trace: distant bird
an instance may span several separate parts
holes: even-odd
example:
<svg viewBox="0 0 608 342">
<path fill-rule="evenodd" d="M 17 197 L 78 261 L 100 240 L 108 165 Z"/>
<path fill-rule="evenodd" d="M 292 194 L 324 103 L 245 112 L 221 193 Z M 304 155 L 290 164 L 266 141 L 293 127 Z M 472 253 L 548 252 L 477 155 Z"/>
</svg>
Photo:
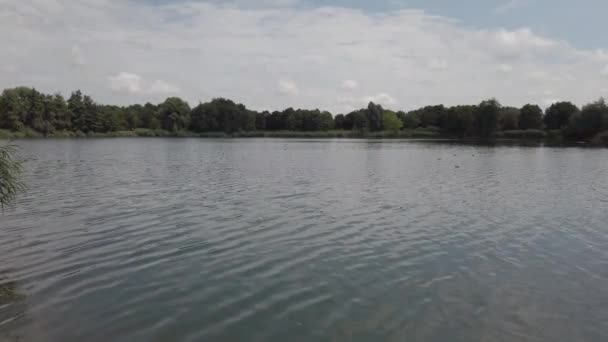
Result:
<svg viewBox="0 0 608 342">
<path fill-rule="evenodd" d="M 461 167 L 459 165 L 455 165 L 455 169 L 456 167 L 457 169 Z"/>
</svg>

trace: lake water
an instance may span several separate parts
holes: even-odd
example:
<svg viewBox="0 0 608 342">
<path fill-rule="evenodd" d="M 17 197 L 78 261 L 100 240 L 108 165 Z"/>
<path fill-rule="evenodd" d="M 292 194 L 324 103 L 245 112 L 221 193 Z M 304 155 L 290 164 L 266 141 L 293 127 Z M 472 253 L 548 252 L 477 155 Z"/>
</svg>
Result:
<svg viewBox="0 0 608 342">
<path fill-rule="evenodd" d="M 223 139 L 124 139 L 18 141 L 22 155 L 26 160 L 28 192 L 0 215 L 0 270 L 4 278 L 15 279 L 26 300 L 0 307 L 0 340 L 41 341 L 570 341 L 608 341 L 608 149 L 596 149 L 507 146 L 479 146 L 418 141 Z"/>
</svg>

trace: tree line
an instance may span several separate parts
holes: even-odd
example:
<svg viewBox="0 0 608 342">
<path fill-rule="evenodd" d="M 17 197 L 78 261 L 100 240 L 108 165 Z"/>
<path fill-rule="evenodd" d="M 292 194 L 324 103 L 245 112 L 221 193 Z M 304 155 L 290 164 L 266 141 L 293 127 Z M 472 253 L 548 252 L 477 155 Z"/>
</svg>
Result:
<svg viewBox="0 0 608 342">
<path fill-rule="evenodd" d="M 334 115 L 326 111 L 288 108 L 282 111 L 254 111 L 229 99 L 217 98 L 191 108 L 187 102 L 177 97 L 170 97 L 160 104 L 151 103 L 120 106 L 99 104 L 79 90 L 72 92 L 67 100 L 60 94 L 44 94 L 33 88 L 19 87 L 4 90 L 0 96 L 0 128 L 15 131 L 30 129 L 45 135 L 61 131 L 91 133 L 102 133 L 133 130 L 141 128 L 174 132 L 186 131 L 195 132 L 222 132 L 226 133 L 260 131 L 305 131 L 356 130 L 362 133 L 371 132 L 425 129 L 456 137 L 490 137 L 497 132 L 519 130 L 546 130 L 559 131 L 566 137 L 577 139 L 588 139 L 600 132 L 608 130 L 608 107 L 603 98 L 580 108 L 570 102 L 556 102 L 544 111 L 537 105 L 527 104 L 520 108 L 503 106 L 495 99 L 490 99 L 475 105 L 463 105 L 448 107 L 441 105 L 428 106 L 407 112 L 386 110 L 379 104 L 371 103 L 365 108 L 348 113 Z"/>
</svg>

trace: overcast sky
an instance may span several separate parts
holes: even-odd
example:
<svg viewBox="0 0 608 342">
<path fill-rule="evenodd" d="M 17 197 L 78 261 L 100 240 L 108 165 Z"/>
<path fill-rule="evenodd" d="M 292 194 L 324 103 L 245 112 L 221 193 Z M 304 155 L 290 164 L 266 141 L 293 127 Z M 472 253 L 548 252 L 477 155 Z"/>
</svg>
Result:
<svg viewBox="0 0 608 342">
<path fill-rule="evenodd" d="M 228 97 L 255 109 L 282 109 L 286 107 L 319 108 L 339 113 L 362 107 L 371 99 L 389 108 L 408 110 L 422 105 L 443 103 L 447 105 L 475 103 L 495 96 L 505 105 L 519 106 L 531 102 L 544 106 L 556 100 L 571 100 L 580 105 L 608 94 L 608 19 L 608 1 L 602 0 L 351 0 L 240 0 L 236 1 L 102 0 L 0 0 L 0 88 L 22 85 L 35 87 L 44 92 L 61 92 L 65 95 L 78 88 L 102 103 L 124 104 L 142 102 L 159 102 L 169 96 L 181 96 L 193 104 L 216 97 Z"/>
</svg>

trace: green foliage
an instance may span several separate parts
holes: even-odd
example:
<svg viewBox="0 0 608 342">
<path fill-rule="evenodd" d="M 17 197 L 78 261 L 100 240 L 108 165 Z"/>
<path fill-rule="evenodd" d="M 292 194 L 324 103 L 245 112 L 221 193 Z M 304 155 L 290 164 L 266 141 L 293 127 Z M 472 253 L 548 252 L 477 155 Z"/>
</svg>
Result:
<svg viewBox="0 0 608 342">
<path fill-rule="evenodd" d="M 71 121 L 71 126 L 74 130 L 78 130 L 84 132 L 86 131 L 84 116 L 85 108 L 82 94 L 79 89 L 71 94 L 67 101 L 68 109 L 70 113 Z"/>
<path fill-rule="evenodd" d="M 383 131 L 383 117 L 384 111 L 381 105 L 375 104 L 373 102 L 369 102 L 366 114 L 369 127 L 369 130 L 374 131 Z"/>
<path fill-rule="evenodd" d="M 135 134 L 140 137 L 167 137 L 171 135 L 170 132 L 160 129 L 159 129 L 137 128 L 139 129 L 135 129 Z"/>
<path fill-rule="evenodd" d="M 21 163 L 17 158 L 17 151 L 16 146 L 8 145 L 6 146 L 0 146 L 0 207 L 4 207 L 10 203 L 20 191 L 24 190 L 24 184 L 19 180 L 22 172 L 22 167 Z"/>
<path fill-rule="evenodd" d="M 31 106 L 29 102 L 31 98 L 29 95 L 31 89 L 23 87 L 4 90 L 0 99 L 0 127 L 11 130 L 20 130 L 25 126 L 25 122 L 28 118 L 28 113 Z"/>
<path fill-rule="evenodd" d="M 510 130 L 497 132 L 493 133 L 492 137 L 502 139 L 543 139 L 547 137 L 547 133 L 544 131 L 536 129 L 529 129 L 527 130 Z"/>
<path fill-rule="evenodd" d="M 67 104 L 65 100 L 61 94 L 56 94 L 51 96 L 47 96 L 47 106 L 48 118 L 53 120 L 51 124 L 52 124 L 52 131 L 71 130 L 71 118 L 69 109 Z"/>
<path fill-rule="evenodd" d="M 335 116 L 334 121 L 334 125 L 335 129 L 341 130 L 346 129 L 345 126 L 346 122 L 344 121 L 346 120 L 344 114 L 339 114 Z"/>
<path fill-rule="evenodd" d="M 38 132 L 26 127 L 18 131 L 13 131 L 2 129 L 0 129 L 0 139 L 10 140 L 14 139 L 27 138 L 41 138 L 45 136 Z"/>
<path fill-rule="evenodd" d="M 576 115 L 579 111 L 578 107 L 570 102 L 558 102 L 553 104 L 547 109 L 543 118 L 545 125 L 547 129 L 552 130 L 563 129 L 569 126 L 571 122 L 571 117 Z"/>
<path fill-rule="evenodd" d="M 362 132 L 366 132 L 369 131 L 369 122 L 366 110 L 360 110 L 349 113 L 346 118 L 349 123 L 350 129 L 355 130 Z"/>
<path fill-rule="evenodd" d="M 570 134 L 574 134 L 577 138 L 589 138 L 600 132 L 608 129 L 608 107 L 604 99 L 602 98 L 597 101 L 583 107 L 580 113 L 578 113 L 571 117 L 570 124 Z"/>
<path fill-rule="evenodd" d="M 597 145 L 608 145 L 608 130 L 601 132 L 596 134 L 592 139 L 591 142 Z"/>
<path fill-rule="evenodd" d="M 146 103 L 142 108 L 134 108 L 139 117 L 142 125 L 138 128 L 160 129 L 160 122 L 158 116 L 158 106 L 154 105 L 150 103 Z"/>
<path fill-rule="evenodd" d="M 183 100 L 177 97 L 169 97 L 159 106 L 158 113 L 158 119 L 162 128 L 169 131 L 174 132 L 188 128 L 190 121 L 190 106 Z"/>
<path fill-rule="evenodd" d="M 21 300 L 26 297 L 18 291 L 16 282 L 5 282 L 0 284 L 0 305 L 16 302 Z"/>
<path fill-rule="evenodd" d="M 384 129 L 390 132 L 396 133 L 400 131 L 403 126 L 403 125 L 402 121 L 398 118 L 395 112 L 389 111 L 385 111 L 383 115 L 383 123 Z"/>
<path fill-rule="evenodd" d="M 14 281 L 9 281 L 4 275 L 9 272 L 5 270 L 0 270 L 0 306 L 7 304 L 16 302 L 24 299 L 25 295 L 19 292 L 18 284 Z"/>
<path fill-rule="evenodd" d="M 229 133 L 243 130 L 247 131 L 251 131 L 255 130 L 257 125 L 265 127 L 267 122 L 261 117 L 257 117 L 256 113 L 249 111 L 243 104 L 237 104 L 230 100 L 221 98 L 217 98 L 208 103 L 201 103 L 192 110 L 192 119 L 190 129 L 195 132 L 218 132 L 222 131 Z"/>
<path fill-rule="evenodd" d="M 270 114 L 267 111 L 259 113 L 255 113 L 255 129 L 261 131 L 266 130 L 267 128 L 267 121 Z"/>
<path fill-rule="evenodd" d="M 492 99 L 481 102 L 478 107 L 475 120 L 475 124 L 476 132 L 479 136 L 484 137 L 488 137 L 497 129 L 498 119 L 501 108 L 500 103 L 495 99 Z"/>
<path fill-rule="evenodd" d="M 537 105 L 527 104 L 522 107 L 520 111 L 519 128 L 523 130 L 532 129 L 537 129 L 537 130 L 542 128 L 543 120 L 543 110 Z"/>
<path fill-rule="evenodd" d="M 102 132 L 108 132 L 123 131 L 129 129 L 129 125 L 127 121 L 127 116 L 129 112 L 124 110 L 117 106 L 98 106 L 97 113 L 99 113 L 99 117 L 96 123 L 91 125 L 96 128 L 91 131 Z"/>
<path fill-rule="evenodd" d="M 332 114 L 330 112 L 324 111 L 319 114 L 319 120 L 318 129 L 322 131 L 326 131 L 330 130 L 334 128 L 334 123 Z M 314 126 L 310 128 L 315 128 Z"/>
<path fill-rule="evenodd" d="M 135 134 L 140 137 L 156 137 L 156 135 L 154 132 L 154 130 L 145 128 L 138 128 L 136 129 L 135 130 Z"/>
<path fill-rule="evenodd" d="M 445 123 L 444 130 L 451 134 L 463 136 L 470 136 L 474 134 L 474 126 L 475 122 L 476 114 L 478 110 L 477 106 L 455 106 L 457 107 L 452 107 L 447 110 L 446 118 Z"/>
<path fill-rule="evenodd" d="M 360 132 L 377 131 L 382 131 L 384 128 L 384 123 L 383 116 L 385 112 L 381 105 L 370 102 L 367 108 L 354 111 L 346 115 L 342 121 L 342 129 L 356 130 Z"/>
<path fill-rule="evenodd" d="M 402 112 L 399 112 L 398 115 L 400 119 L 401 119 L 403 123 L 403 127 L 407 129 L 415 129 L 421 126 L 421 122 L 419 113 L 411 112 L 406 114 Z"/>
<path fill-rule="evenodd" d="M 446 108 L 442 105 L 438 105 L 434 106 L 427 106 L 407 113 L 419 121 L 419 127 L 439 127 L 443 126 L 446 115 Z"/>
<path fill-rule="evenodd" d="M 484 101 L 478 105 L 471 105 L 447 107 L 443 105 L 427 106 L 406 113 L 387 111 L 379 104 L 370 102 L 367 107 L 334 117 L 327 111 L 288 108 L 282 111 L 257 112 L 229 99 L 217 98 L 190 108 L 187 102 L 177 97 L 172 97 L 157 105 L 149 103 L 126 106 L 105 105 L 96 103 L 91 97 L 78 90 L 73 92 L 66 101 L 60 94 L 45 95 L 32 88 L 19 87 L 4 90 L 0 96 L 0 138 L 49 137 L 167 136 L 288 136 L 290 132 L 303 132 L 302 137 L 315 136 L 383 137 L 387 135 L 405 137 L 425 135 L 429 132 L 448 137 L 477 137 L 482 138 L 528 136 L 539 137 L 538 130 L 546 125 L 548 139 L 566 139 L 603 140 L 603 137 L 594 139 L 597 134 L 608 129 L 608 111 L 603 99 L 585 106 L 582 112 L 570 102 L 558 102 L 549 107 L 543 118 L 541 109 L 537 105 L 529 104 L 520 109 L 502 106 L 494 99 Z M 518 129 L 535 131 L 527 134 L 518 133 Z"/>
<path fill-rule="evenodd" d="M 512 107 L 504 107 L 500 109 L 499 118 L 499 130 L 517 130 L 519 127 L 520 116 L 521 114 L 520 109 Z"/>
</svg>

